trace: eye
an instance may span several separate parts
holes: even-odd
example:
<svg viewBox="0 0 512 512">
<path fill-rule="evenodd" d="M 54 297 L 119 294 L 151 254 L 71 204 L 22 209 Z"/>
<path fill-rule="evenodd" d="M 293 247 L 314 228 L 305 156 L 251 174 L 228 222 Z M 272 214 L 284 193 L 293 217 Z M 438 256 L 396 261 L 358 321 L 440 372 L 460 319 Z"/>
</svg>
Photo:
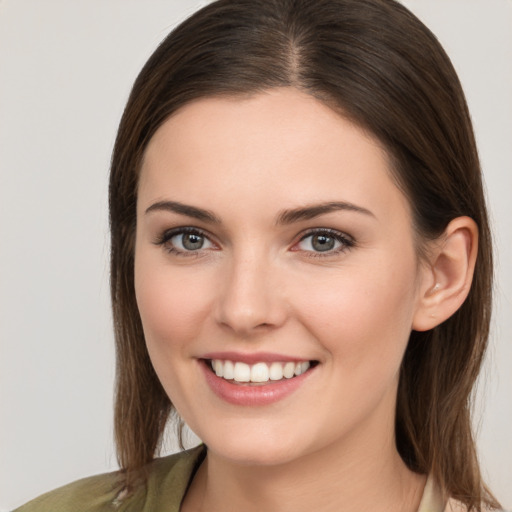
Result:
<svg viewBox="0 0 512 512">
<path fill-rule="evenodd" d="M 171 253 L 182 255 L 188 255 L 187 253 L 193 254 L 203 250 L 211 249 L 215 247 L 212 241 L 201 231 L 195 228 L 189 227 L 184 228 L 178 228 L 166 231 L 156 242 L 157 245 L 162 245 Z"/>
<path fill-rule="evenodd" d="M 175 247 L 179 250 L 192 251 L 198 250 L 203 248 L 207 248 L 212 245 L 207 238 L 201 234 L 197 233 L 182 233 L 172 236 L 169 241 L 174 247 Z"/>
<path fill-rule="evenodd" d="M 324 230 L 326 229 L 310 232 L 302 237 L 300 241 L 296 244 L 294 250 L 316 253 L 336 254 L 354 246 L 354 241 L 346 235 L 336 230 Z"/>
</svg>

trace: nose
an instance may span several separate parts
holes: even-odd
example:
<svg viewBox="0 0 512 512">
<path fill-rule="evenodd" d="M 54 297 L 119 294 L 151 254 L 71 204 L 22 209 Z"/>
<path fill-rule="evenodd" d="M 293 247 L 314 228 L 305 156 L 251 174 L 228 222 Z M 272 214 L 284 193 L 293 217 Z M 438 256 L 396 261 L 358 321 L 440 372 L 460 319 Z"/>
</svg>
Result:
<svg viewBox="0 0 512 512">
<path fill-rule="evenodd" d="M 219 324 L 242 337 L 249 337 L 257 333 L 264 332 L 280 327 L 285 323 L 287 316 L 287 308 L 283 293 L 282 276 L 277 267 L 263 255 L 252 254 L 232 259 L 227 266 L 217 298 L 216 319 Z"/>
</svg>

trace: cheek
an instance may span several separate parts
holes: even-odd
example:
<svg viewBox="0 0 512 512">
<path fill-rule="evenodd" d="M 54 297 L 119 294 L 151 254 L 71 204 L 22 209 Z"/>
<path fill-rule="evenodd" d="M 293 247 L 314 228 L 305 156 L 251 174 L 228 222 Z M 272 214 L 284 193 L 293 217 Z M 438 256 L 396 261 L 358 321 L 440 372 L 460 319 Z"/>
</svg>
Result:
<svg viewBox="0 0 512 512">
<path fill-rule="evenodd" d="M 308 286 L 308 294 L 303 291 L 300 296 L 306 298 L 300 306 L 303 322 L 320 342 L 336 363 L 344 368 L 345 374 L 362 379 L 371 379 L 373 375 L 386 374 L 393 377 L 398 370 L 410 335 L 414 310 L 415 282 L 416 273 L 413 265 L 392 267 L 388 264 L 383 266 L 387 269 L 375 267 L 371 270 L 343 269 L 327 282 L 318 282 L 313 286 Z"/>
<path fill-rule="evenodd" d="M 135 282 L 136 298 L 142 322 L 147 345 L 150 352 L 157 350 L 162 352 L 175 350 L 185 346 L 197 336 L 204 323 L 203 321 L 210 308 L 209 292 L 202 279 L 198 276 L 189 276 L 170 267 L 164 268 L 156 266 L 157 265 L 142 256 L 136 260 L 135 269 Z"/>
<path fill-rule="evenodd" d="M 194 396 L 190 394 L 193 387 L 186 385 L 189 381 L 190 363 L 193 359 L 194 340 L 201 338 L 204 327 L 204 320 L 209 310 L 208 290 L 203 280 L 160 263 L 151 257 L 145 258 L 141 256 L 135 260 L 135 287 L 137 303 L 142 322 L 145 340 L 150 359 L 161 383 L 174 406 L 185 415 L 189 405 L 194 402 Z"/>
</svg>

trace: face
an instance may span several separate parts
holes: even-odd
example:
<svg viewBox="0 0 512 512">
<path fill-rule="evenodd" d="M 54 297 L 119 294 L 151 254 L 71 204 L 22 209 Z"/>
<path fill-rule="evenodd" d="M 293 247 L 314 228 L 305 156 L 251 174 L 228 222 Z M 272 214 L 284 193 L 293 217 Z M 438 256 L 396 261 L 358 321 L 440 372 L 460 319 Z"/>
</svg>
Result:
<svg viewBox="0 0 512 512">
<path fill-rule="evenodd" d="M 395 400 L 400 364 L 416 314 L 422 271 L 416 255 L 409 204 L 391 178 L 385 151 L 371 137 L 318 101 L 293 89 L 280 89 L 246 98 L 208 98 L 186 105 L 162 125 L 148 145 L 141 172 L 138 202 L 135 265 L 136 295 L 150 357 L 161 382 L 180 415 L 214 453 L 234 461 L 253 464 L 276 464 L 312 454 L 372 443 L 393 434 Z"/>
</svg>

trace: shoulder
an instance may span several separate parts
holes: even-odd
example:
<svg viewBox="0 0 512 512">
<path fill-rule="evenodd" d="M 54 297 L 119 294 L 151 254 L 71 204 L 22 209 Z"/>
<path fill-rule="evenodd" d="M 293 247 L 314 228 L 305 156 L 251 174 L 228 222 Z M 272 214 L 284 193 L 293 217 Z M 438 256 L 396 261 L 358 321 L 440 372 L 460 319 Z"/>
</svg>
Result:
<svg viewBox="0 0 512 512">
<path fill-rule="evenodd" d="M 140 486 L 130 495 L 124 496 L 122 485 L 122 473 L 118 471 L 85 478 L 66 485 L 43 495 L 18 508 L 13 512 L 105 512 L 110 511 L 121 512 L 125 510 L 156 511 L 159 502 L 169 504 L 169 500 L 176 502 L 177 510 L 193 473 L 204 457 L 205 448 L 201 446 L 191 450 L 156 459 L 148 467 L 148 478 L 146 484 Z"/>
<path fill-rule="evenodd" d="M 467 507 L 459 501 L 453 498 L 446 498 L 432 475 L 429 475 L 426 482 L 423 493 L 418 512 L 469 512 Z M 489 508 L 483 505 L 482 504 L 481 512 L 507 512 L 507 511 L 500 509 Z"/>
<path fill-rule="evenodd" d="M 103 510 L 109 510 L 108 504 L 113 502 L 120 491 L 121 483 L 121 472 L 114 472 L 86 478 L 76 481 L 42 495 L 17 509 L 13 512 L 91 512 Z"/>
<path fill-rule="evenodd" d="M 468 512 L 467 507 L 462 503 L 452 498 L 447 502 L 444 512 Z M 508 512 L 503 509 L 498 509 L 483 507 L 481 512 Z"/>
</svg>

